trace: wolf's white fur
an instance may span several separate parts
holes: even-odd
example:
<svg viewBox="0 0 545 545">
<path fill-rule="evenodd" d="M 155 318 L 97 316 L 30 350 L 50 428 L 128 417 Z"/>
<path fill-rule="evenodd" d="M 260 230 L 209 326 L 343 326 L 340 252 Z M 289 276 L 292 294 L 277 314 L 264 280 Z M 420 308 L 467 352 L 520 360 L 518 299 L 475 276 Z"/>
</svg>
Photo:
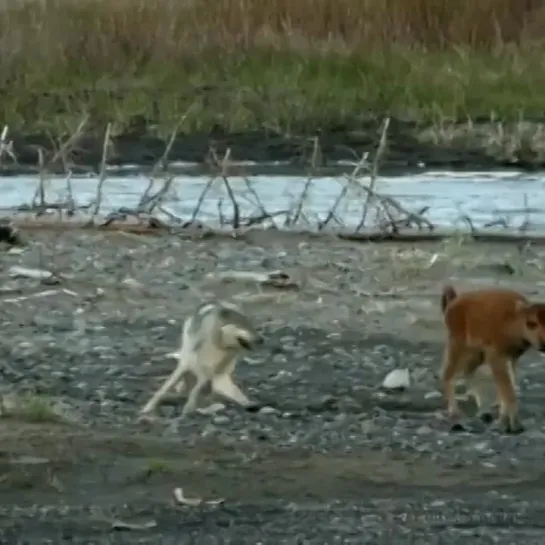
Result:
<svg viewBox="0 0 545 545">
<path fill-rule="evenodd" d="M 262 339 L 251 322 L 236 305 L 226 302 L 208 303 L 201 305 L 193 315 L 185 320 L 183 327 L 177 367 L 164 383 L 153 395 L 140 412 L 142 415 L 152 412 L 171 389 L 181 394 L 186 388 L 191 377 L 193 384 L 182 412 L 183 417 L 196 408 L 198 397 L 209 383 L 213 391 L 245 407 L 253 405 L 252 401 L 246 396 L 234 382 L 232 378 L 240 352 L 245 348 L 250 349 L 256 344 L 262 344 Z"/>
</svg>

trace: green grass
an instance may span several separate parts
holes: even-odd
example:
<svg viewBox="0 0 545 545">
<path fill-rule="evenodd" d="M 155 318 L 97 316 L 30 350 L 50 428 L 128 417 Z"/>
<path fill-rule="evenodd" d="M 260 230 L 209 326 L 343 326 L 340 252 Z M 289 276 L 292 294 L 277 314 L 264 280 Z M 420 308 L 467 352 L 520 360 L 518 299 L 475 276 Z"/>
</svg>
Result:
<svg viewBox="0 0 545 545">
<path fill-rule="evenodd" d="M 168 460 L 159 458 L 149 458 L 148 463 L 147 472 L 150 476 L 156 474 L 162 474 L 174 472 L 173 471 L 172 463 Z"/>
<path fill-rule="evenodd" d="M 137 126 L 163 136 L 170 132 L 179 119 L 187 113 L 182 132 L 222 130 L 230 132 L 267 129 L 289 134 L 343 126 L 356 129 L 363 119 L 388 115 L 433 126 L 447 122 L 479 118 L 513 121 L 542 117 L 545 111 L 545 57 L 540 22 L 545 20 L 545 11 L 538 0 L 481 0 L 329 0 L 268 0 L 160 0 L 152 4 L 144 0 L 17 0 L 0 7 L 0 43 L 3 53 L 0 63 L 0 123 L 7 123 L 11 129 L 60 135 L 73 132 L 85 114 L 90 117 L 90 126 L 101 132 L 110 121 L 115 135 Z"/>
<path fill-rule="evenodd" d="M 367 56 L 330 54 L 320 55 L 255 51 L 251 54 L 226 56 L 217 62 L 212 59 L 184 69 L 150 64 L 136 74 L 128 75 L 121 79 L 76 67 L 73 72 L 40 74 L 26 73 L 21 84 L 3 92 L 0 108 L 1 119 L 13 129 L 61 134 L 73 131 L 83 116 L 89 114 L 93 126 L 102 130 L 107 122 L 113 122 L 113 134 L 122 132 L 135 123 L 145 122 L 154 133 L 167 133 L 183 115 L 188 113 L 182 132 L 209 131 L 216 128 L 232 132 L 266 128 L 283 133 L 306 132 L 343 125 L 356 128 L 360 120 L 387 115 L 434 125 L 446 121 L 480 118 L 508 120 L 531 119 L 544 116 L 545 110 L 545 72 L 541 69 L 545 55 L 538 52 L 522 56 L 515 52 L 501 55 L 467 54 L 460 51 L 435 53 L 394 51 Z"/>
<path fill-rule="evenodd" d="M 21 394 L 23 395 L 11 394 L 0 400 L 0 407 L 2 416 L 14 417 L 27 422 L 40 423 L 62 422 L 64 417 L 55 409 L 53 401 L 47 397 L 39 395 L 29 394 Z"/>
</svg>

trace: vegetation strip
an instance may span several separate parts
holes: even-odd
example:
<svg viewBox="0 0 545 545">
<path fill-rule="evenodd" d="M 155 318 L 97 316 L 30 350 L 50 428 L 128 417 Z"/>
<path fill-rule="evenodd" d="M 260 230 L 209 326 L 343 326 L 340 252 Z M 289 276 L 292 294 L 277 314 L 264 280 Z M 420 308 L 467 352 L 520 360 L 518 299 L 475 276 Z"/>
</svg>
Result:
<svg viewBox="0 0 545 545">
<path fill-rule="evenodd" d="M 0 75 L 0 118 L 17 133 L 55 138 L 74 132 L 83 115 L 89 115 L 86 135 L 101 134 L 110 122 L 112 139 L 122 135 L 153 135 L 166 138 L 180 118 L 188 115 L 180 133 L 216 139 L 257 130 L 264 136 L 313 136 L 318 131 L 343 133 L 345 140 L 368 139 L 372 132 L 369 122 L 389 115 L 398 121 L 414 123 L 408 134 L 422 146 L 476 150 L 505 164 L 540 163 L 545 145 L 542 121 L 545 110 L 543 59 L 541 24 L 545 11 L 539 1 L 489 0 L 475 1 L 388 0 L 378 3 L 368 0 L 303 0 L 299 2 L 243 0 L 163 0 L 152 5 L 144 0 L 47 0 L 40 2 L 21 0 L 0 7 L 0 41 L 5 44 Z M 291 153 L 306 143 L 293 141 Z M 402 137 L 395 144 L 403 149 Z"/>
</svg>

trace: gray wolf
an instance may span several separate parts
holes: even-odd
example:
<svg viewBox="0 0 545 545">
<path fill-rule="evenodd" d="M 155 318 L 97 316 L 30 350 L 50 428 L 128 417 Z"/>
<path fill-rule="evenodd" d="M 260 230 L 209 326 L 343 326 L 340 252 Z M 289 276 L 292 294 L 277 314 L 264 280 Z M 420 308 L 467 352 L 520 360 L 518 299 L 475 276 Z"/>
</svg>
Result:
<svg viewBox="0 0 545 545">
<path fill-rule="evenodd" d="M 483 411 L 482 397 L 484 375 L 480 366 L 487 364 L 495 384 L 499 407 L 499 419 L 505 433 L 521 433 L 524 429 L 519 419 L 515 386 L 518 359 L 530 348 L 545 352 L 545 304 L 529 302 L 525 297 L 516 291 L 504 289 L 484 289 L 458 294 L 452 286 L 445 286 L 441 298 L 441 307 L 447 331 L 447 339 L 443 358 L 441 378 L 443 392 L 448 404 L 448 415 L 456 420 L 460 414 L 454 391 L 454 379 L 461 375 L 466 381 L 469 392 L 473 395 L 479 409 L 479 416 L 486 422 L 493 420 L 489 410 Z"/>
<path fill-rule="evenodd" d="M 140 411 L 141 416 L 152 412 L 171 389 L 181 394 L 188 386 L 188 382 L 192 382 L 185 405 L 182 411 L 182 417 L 196 409 L 198 399 L 205 387 L 210 386 L 214 392 L 242 406 L 248 410 L 257 410 L 257 404 L 250 400 L 234 382 L 233 376 L 238 358 L 243 351 L 253 349 L 264 342 L 251 320 L 246 316 L 238 306 L 228 302 L 215 302 L 201 304 L 193 314 L 184 321 L 181 338 L 181 344 L 176 368 Z"/>
</svg>

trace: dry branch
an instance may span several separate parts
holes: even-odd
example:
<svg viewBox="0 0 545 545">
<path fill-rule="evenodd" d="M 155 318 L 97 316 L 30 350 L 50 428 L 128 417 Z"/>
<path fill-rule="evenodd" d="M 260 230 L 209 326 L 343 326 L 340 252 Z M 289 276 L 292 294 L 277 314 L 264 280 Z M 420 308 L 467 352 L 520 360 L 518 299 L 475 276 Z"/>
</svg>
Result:
<svg viewBox="0 0 545 545">
<path fill-rule="evenodd" d="M 379 144 L 372 163 L 370 173 L 370 183 L 368 189 L 368 198 L 366 199 L 362 215 L 360 222 L 356 228 L 358 232 L 365 224 L 369 208 L 369 198 L 376 195 L 375 190 L 374 192 L 378 174 L 378 169 L 382 156 L 385 151 L 387 142 L 387 133 L 390 122 L 390 118 L 386 118 L 383 124 Z"/>
<path fill-rule="evenodd" d="M 8 303 L 17 303 L 23 301 L 30 300 L 28 299 L 47 297 L 61 293 L 64 293 L 76 297 L 80 296 L 77 293 L 70 290 L 64 289 L 52 289 L 44 291 L 36 292 L 31 294 L 23 295 L 15 297 L 4 297 L 0 298 L 0 302 L 3 304 Z"/>
<path fill-rule="evenodd" d="M 208 273 L 206 278 L 216 280 L 222 282 L 249 282 L 259 284 L 263 286 L 268 286 L 283 289 L 298 288 L 299 286 L 288 274 L 282 271 L 257 272 L 249 271 L 236 271 L 229 271 L 214 273 Z"/>
<path fill-rule="evenodd" d="M 30 211 L 35 211 L 37 217 L 46 214 L 47 211 L 53 210 L 57 212 L 61 220 L 63 217 L 63 211 L 67 211 L 68 217 L 72 217 L 77 210 L 86 210 L 90 206 L 82 206 L 78 207 L 73 197 L 73 193 L 71 183 L 72 173 L 67 156 L 72 152 L 78 141 L 83 135 L 85 127 L 88 121 L 88 116 L 84 116 L 76 128 L 75 132 L 65 141 L 60 143 L 57 148 L 57 144 L 51 137 L 52 145 L 56 150 L 51 158 L 46 161 L 44 148 L 37 147 L 38 163 L 37 170 L 39 181 L 35 192 L 30 204 L 23 204 L 16 209 L 27 212 Z M 49 167 L 59 160 L 62 162 L 66 175 L 67 198 L 66 202 L 60 203 L 50 203 L 46 202 L 45 188 L 50 176 Z M 7 132 L 7 126 L 4 130 Z"/>
<path fill-rule="evenodd" d="M 10 157 L 15 164 L 17 164 L 17 160 L 15 155 L 13 151 L 13 141 L 7 141 L 8 130 L 9 130 L 7 125 L 5 125 L 0 136 L 0 165 L 2 165 L 4 157 L 6 156 Z"/>
<path fill-rule="evenodd" d="M 431 231 L 418 231 L 394 233 L 376 229 L 370 229 L 358 232 L 350 231 L 319 232 L 310 230 L 302 230 L 294 229 L 287 231 L 274 229 L 275 237 L 296 238 L 304 238 L 309 241 L 316 240 L 332 240 L 336 239 L 361 243 L 369 243 L 391 242 L 406 243 L 439 242 L 455 239 L 463 236 L 468 241 L 488 243 L 507 243 L 545 245 L 545 234 L 522 232 L 518 230 L 509 230 L 496 232 L 483 230 L 470 233 L 451 229 L 435 229 Z M 103 226 L 90 225 L 88 221 L 59 221 L 51 220 L 40 221 L 32 218 L 26 219 L 19 219 L 15 218 L 12 224 L 23 231 L 31 231 L 48 230 L 62 232 L 68 228 L 81 231 L 99 230 L 106 232 L 119 232 L 137 235 L 161 237 L 167 235 L 174 235 L 180 238 L 213 237 L 233 239 L 233 232 L 231 228 L 219 228 L 195 227 L 189 223 L 186 227 L 180 227 L 175 230 L 169 226 L 132 223 L 113 223 Z M 240 230 L 235 240 L 245 242 L 249 239 L 259 235 L 259 231 L 266 237 L 269 230 L 249 228 Z"/>
<path fill-rule="evenodd" d="M 31 204 L 18 207 L 13 221 L 0 225 L 0 239 L 8 241 L 16 236 L 10 230 L 16 224 L 26 229 L 93 228 L 153 235 L 170 234 L 180 236 L 245 236 L 254 228 L 274 228 L 278 234 L 286 231 L 278 229 L 275 218 L 283 218 L 283 226 L 293 232 L 311 237 L 318 233 L 325 233 L 344 240 L 359 241 L 410 241 L 414 242 L 435 241 L 458 235 L 458 231 L 435 231 L 435 227 L 425 216 L 429 209 L 425 207 L 418 211 L 409 210 L 393 197 L 381 194 L 378 190 L 378 174 L 380 163 L 387 146 L 389 118 L 384 119 L 378 146 L 371 163 L 366 151 L 357 162 L 351 174 L 339 178 L 343 183 L 340 193 L 332 200 L 331 207 L 324 216 L 311 223 L 308 203 L 314 180 L 313 176 L 320 162 L 321 152 L 318 137 L 314 138 L 308 174 L 299 193 L 289 210 L 267 210 L 251 180 L 244 174 L 237 172 L 242 167 L 233 160 L 230 147 L 221 158 L 212 146 L 209 151 L 209 159 L 214 171 L 201 192 L 189 217 L 179 217 L 164 205 L 176 178 L 168 172 L 168 157 L 178 131 L 189 113 L 185 114 L 173 130 L 162 156 L 153 167 L 148 184 L 135 209 L 119 208 L 95 221 L 101 210 L 104 183 L 107 179 L 107 163 L 110 146 L 111 124 L 106 127 L 95 199 L 88 205 L 77 204 L 72 187 L 72 171 L 66 158 L 81 136 L 88 118 L 82 119 L 75 131 L 66 141 L 60 144 L 51 161 L 46 161 L 43 150 L 38 149 L 38 164 L 39 182 Z M 198 220 L 203 204 L 216 180 L 221 181 L 232 208 L 232 218 L 224 219 L 223 198 L 217 199 L 219 229 Z M 58 159 L 62 159 L 66 172 L 66 199 L 59 203 L 47 203 L 46 188 L 50 174 L 47 166 Z M 506 230 L 500 233 L 475 228 L 470 218 L 464 217 L 473 240 L 536 240 L 536 236 Z M 356 226 L 352 228 L 344 223 L 339 210 L 342 204 L 352 198 L 354 191 L 362 200 L 362 214 Z M 244 183 L 243 191 L 235 191 L 229 179 L 232 175 L 241 176 Z M 4 127 L 0 140 L 0 161 L 6 142 L 8 128 Z M 371 210 L 375 211 L 377 218 L 370 229 L 366 224 Z M 161 170 L 162 174 L 162 185 L 155 193 L 151 191 Z M 255 209 L 247 214 L 241 205 L 248 203 Z M 335 229 L 326 230 L 331 224 L 335 224 Z M 498 224 L 489 222 L 490 227 Z"/>
<path fill-rule="evenodd" d="M 9 276 L 15 278 L 21 278 L 37 279 L 41 280 L 50 279 L 53 277 L 53 273 L 51 271 L 39 269 L 31 269 L 26 267 L 18 266 L 12 266 L 7 271 Z"/>
<path fill-rule="evenodd" d="M 102 190 L 107 177 L 107 171 L 106 171 L 108 155 L 108 151 L 110 144 L 111 123 L 108 123 L 104 137 L 102 153 L 100 166 L 99 177 L 97 185 L 95 201 L 91 221 L 93 221 L 98 214 L 102 201 Z"/>
<path fill-rule="evenodd" d="M 238 198 L 245 197 L 234 192 L 228 179 L 234 166 L 229 147 L 223 157 L 219 158 L 215 150 L 211 147 L 209 155 L 211 162 L 217 171 L 207 183 L 197 201 L 195 208 L 189 221 L 178 217 L 161 205 L 174 182 L 174 177 L 167 174 L 162 186 L 155 194 L 151 194 L 156 175 L 160 169 L 166 172 L 168 168 L 168 156 L 180 126 L 187 116 L 187 113 L 174 128 L 161 159 L 154 165 L 150 177 L 150 181 L 135 210 L 121 208 L 110 213 L 99 225 L 104 228 L 115 222 L 125 222 L 130 218 L 150 227 L 166 228 L 167 224 L 152 215 L 156 209 L 166 216 L 172 224 L 184 228 L 194 225 L 203 203 L 215 179 L 219 177 L 222 181 L 233 210 L 232 220 L 224 221 L 222 198 L 217 202 L 219 222 L 221 226 L 229 224 L 235 230 L 268 223 L 276 226 L 274 218 L 284 216 L 284 227 L 297 228 L 301 218 L 309 225 L 304 209 L 313 181 L 312 174 L 320 160 L 321 152 L 318 138 L 314 138 L 310 170 L 299 197 L 296 199 L 295 210 L 285 210 L 268 212 L 248 178 L 244 176 L 246 194 L 250 194 L 258 212 L 246 217 L 242 218 Z M 48 179 L 47 164 L 45 163 L 43 150 L 38 150 L 40 180 L 32 204 L 19 207 L 20 211 L 29 212 L 36 209 L 36 216 L 44 215 L 48 211 L 58 211 L 59 220 L 63 220 L 63 211 L 71 220 L 77 211 L 84 212 L 92 207 L 90 222 L 94 223 L 100 211 L 103 198 L 103 187 L 107 177 L 107 161 L 110 144 L 111 123 L 106 128 L 96 192 L 94 202 L 86 206 L 76 206 L 71 183 L 72 171 L 68 169 L 65 157 L 80 136 L 87 120 L 85 117 L 78 126 L 74 134 L 65 142 L 61 144 L 53 159 L 61 158 L 67 170 L 66 186 L 67 190 L 67 198 L 65 203 L 46 203 L 45 186 Z M 390 198 L 382 198 L 361 184 L 355 177 L 367 166 L 365 154 L 353 173 L 353 178 L 350 182 L 357 185 L 366 194 L 366 210 L 373 197 L 387 213 L 391 207 L 404 217 L 395 223 L 391 213 L 389 217 L 394 230 L 399 230 L 398 225 L 410 225 L 414 215 L 404 209 Z M 323 230 L 333 220 L 342 228 L 343 224 L 337 213 L 338 208 L 347 195 L 349 186 L 345 186 L 335 201 L 325 220 L 317 222 L 317 230 Z M 385 146 L 388 120 L 385 120 L 381 140 L 373 165 L 370 169 L 372 186 L 375 179 L 379 160 Z"/>
<path fill-rule="evenodd" d="M 44 152 L 42 148 L 38 148 L 38 159 L 39 179 L 39 183 L 33 198 L 31 206 L 34 208 L 38 208 L 38 214 L 43 213 L 47 207 L 45 201 L 45 183 L 47 178 L 46 173 L 44 156 Z"/>
<path fill-rule="evenodd" d="M 231 150 L 228 147 L 223 158 L 220 161 L 214 149 L 210 147 L 210 153 L 215 164 L 219 169 L 219 175 L 222 179 L 230 200 L 233 208 L 233 216 L 231 224 L 234 229 L 238 229 L 240 226 L 240 209 L 236 198 L 228 181 L 228 171 L 230 163 Z"/>
<path fill-rule="evenodd" d="M 141 523 L 137 523 L 129 522 L 118 519 L 111 520 L 111 525 L 112 529 L 119 530 L 131 530 L 135 531 L 144 530 L 148 530 L 156 527 L 158 522 L 151 520 Z"/>
<path fill-rule="evenodd" d="M 162 188 L 157 191 L 154 195 L 149 195 L 155 183 L 155 177 L 161 168 L 166 174 L 168 171 L 168 158 L 177 135 L 182 125 L 195 105 L 191 105 L 186 112 L 180 119 L 174 128 L 171 134 L 164 151 L 160 158 L 154 165 L 149 175 L 149 183 L 140 200 L 137 206 L 137 212 L 144 212 L 152 213 L 154 208 L 160 205 L 167 194 L 174 178 L 173 176 L 168 176 Z"/>
<path fill-rule="evenodd" d="M 225 500 L 222 498 L 210 500 L 203 500 L 200 498 L 189 498 L 185 496 L 182 487 L 178 487 L 173 490 L 174 497 L 177 504 L 187 506 L 196 507 L 202 504 L 207 504 L 211 506 L 215 506 L 223 504 Z"/>
<path fill-rule="evenodd" d="M 287 217 L 285 225 L 287 227 L 297 224 L 302 213 L 303 207 L 308 197 L 314 176 L 321 154 L 320 146 L 318 137 L 314 137 L 312 140 L 313 144 L 313 148 L 310 163 L 310 167 L 305 184 L 296 205 L 294 214 Z"/>
<path fill-rule="evenodd" d="M 66 164 L 66 156 L 72 149 L 77 143 L 79 139 L 83 136 L 85 127 L 89 120 L 89 115 L 85 115 L 80 122 L 77 127 L 73 134 L 63 143 L 60 146 L 54 154 L 48 164 L 53 164 L 60 159 Z"/>
</svg>

